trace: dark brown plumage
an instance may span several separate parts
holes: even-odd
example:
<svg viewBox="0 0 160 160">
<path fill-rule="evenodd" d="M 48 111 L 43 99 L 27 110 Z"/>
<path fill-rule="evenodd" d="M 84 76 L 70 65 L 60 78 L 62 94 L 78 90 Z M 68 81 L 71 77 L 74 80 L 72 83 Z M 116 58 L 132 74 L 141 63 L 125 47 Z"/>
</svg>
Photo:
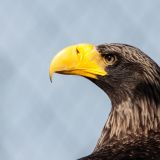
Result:
<svg viewBox="0 0 160 160">
<path fill-rule="evenodd" d="M 109 44 L 97 46 L 97 50 L 103 55 L 108 54 L 115 55 L 118 60 L 115 64 L 106 68 L 108 75 L 104 77 L 99 77 L 99 80 L 89 79 L 92 81 L 106 92 L 110 99 L 112 103 L 112 108 L 111 112 L 102 132 L 101 136 L 98 141 L 97 145 L 93 153 L 87 157 L 79 159 L 82 160 L 160 160 L 160 69 L 158 65 L 150 58 L 139 49 L 128 45 L 122 44 Z"/>
</svg>

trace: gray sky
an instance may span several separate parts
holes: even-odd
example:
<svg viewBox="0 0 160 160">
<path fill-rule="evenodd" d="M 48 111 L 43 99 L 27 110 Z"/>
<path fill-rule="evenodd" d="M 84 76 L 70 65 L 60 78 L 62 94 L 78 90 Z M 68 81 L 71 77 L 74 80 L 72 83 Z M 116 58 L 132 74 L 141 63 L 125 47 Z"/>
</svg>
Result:
<svg viewBox="0 0 160 160">
<path fill-rule="evenodd" d="M 50 62 L 54 55 L 64 47 L 74 43 L 88 42 L 97 44 L 114 42 L 127 43 L 138 47 L 148 54 L 160 65 L 160 47 L 159 43 L 160 39 L 160 1 L 132 0 L 125 1 L 121 0 L 80 0 L 70 0 L 66 1 L 62 0 L 0 0 L 0 83 L 0 131 L 0 159 L 5 160 L 73 160 L 91 153 L 94 147 L 111 108 L 110 102 L 107 96 L 96 86 L 84 78 L 72 76 L 55 75 L 52 84 L 49 82 L 48 70 Z"/>
</svg>

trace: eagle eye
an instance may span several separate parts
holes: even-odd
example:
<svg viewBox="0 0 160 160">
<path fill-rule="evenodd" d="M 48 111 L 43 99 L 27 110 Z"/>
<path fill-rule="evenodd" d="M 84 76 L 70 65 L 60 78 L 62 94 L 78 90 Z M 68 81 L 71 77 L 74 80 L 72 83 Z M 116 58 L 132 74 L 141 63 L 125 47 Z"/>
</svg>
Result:
<svg viewBox="0 0 160 160">
<path fill-rule="evenodd" d="M 104 54 L 102 55 L 104 59 L 105 63 L 107 63 L 107 65 L 110 64 L 108 65 L 113 65 L 117 60 L 117 59 L 116 55 L 108 53 L 109 54 Z"/>
</svg>

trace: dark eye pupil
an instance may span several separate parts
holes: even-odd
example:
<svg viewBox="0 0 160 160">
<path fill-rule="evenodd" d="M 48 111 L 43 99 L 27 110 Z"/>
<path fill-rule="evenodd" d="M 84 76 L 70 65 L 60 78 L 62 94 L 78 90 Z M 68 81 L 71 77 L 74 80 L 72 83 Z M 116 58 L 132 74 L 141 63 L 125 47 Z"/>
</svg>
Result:
<svg viewBox="0 0 160 160">
<path fill-rule="evenodd" d="M 109 61 L 112 61 L 113 56 L 109 55 L 105 58 Z"/>
</svg>

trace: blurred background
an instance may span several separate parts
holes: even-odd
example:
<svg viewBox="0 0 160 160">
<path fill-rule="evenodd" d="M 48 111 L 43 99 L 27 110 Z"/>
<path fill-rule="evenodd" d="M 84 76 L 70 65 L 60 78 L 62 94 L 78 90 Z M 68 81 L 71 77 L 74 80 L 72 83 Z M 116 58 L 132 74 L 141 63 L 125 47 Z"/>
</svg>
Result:
<svg viewBox="0 0 160 160">
<path fill-rule="evenodd" d="M 52 84 L 49 82 L 48 70 L 51 60 L 56 53 L 64 47 L 75 43 L 88 42 L 96 44 L 116 42 L 130 44 L 138 47 L 148 54 L 160 65 L 160 9 L 160 1 L 132 0 L 125 1 L 121 0 L 66 0 L 0 0 L 0 160 L 74 160 L 89 154 L 93 151 L 104 124 L 111 108 L 110 102 L 107 96 L 96 86 L 84 78 L 72 76 L 55 75 Z"/>
</svg>

